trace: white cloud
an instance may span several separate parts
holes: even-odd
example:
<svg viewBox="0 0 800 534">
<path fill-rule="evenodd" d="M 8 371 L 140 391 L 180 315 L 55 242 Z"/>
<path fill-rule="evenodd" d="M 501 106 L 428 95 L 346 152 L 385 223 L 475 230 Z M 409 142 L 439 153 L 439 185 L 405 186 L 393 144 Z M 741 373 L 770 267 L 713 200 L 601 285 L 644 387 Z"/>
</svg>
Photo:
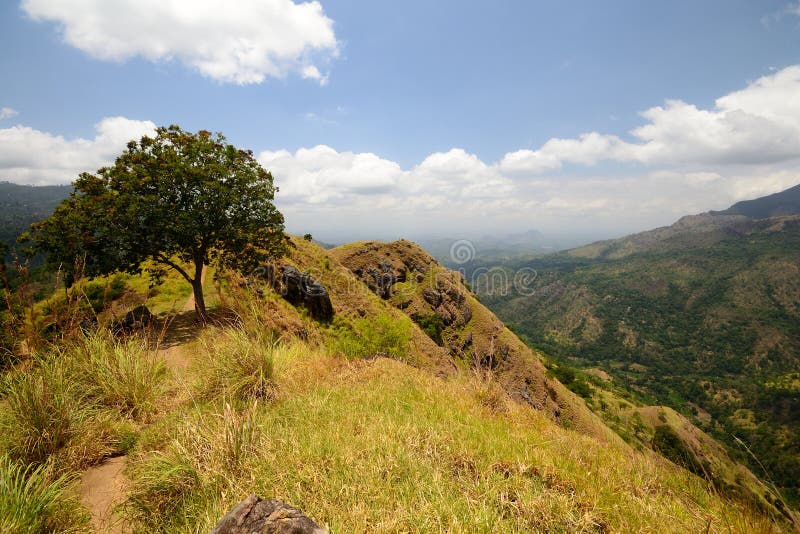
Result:
<svg viewBox="0 0 800 534">
<path fill-rule="evenodd" d="M 737 201 L 777 192 L 800 182 L 800 67 L 789 67 L 717 99 L 713 109 L 704 109 L 676 100 L 643 112 L 644 123 L 633 131 L 629 140 L 609 133 L 593 132 L 567 139 L 553 138 L 537 149 L 512 151 L 491 163 L 461 148 L 429 154 L 417 164 L 405 166 L 372 153 L 343 151 L 324 145 L 294 150 L 263 151 L 256 157 L 274 175 L 279 191 L 276 200 L 291 229 L 325 236 L 394 237 L 436 233 L 458 235 L 537 228 L 547 233 L 619 234 L 670 223 L 685 214 L 724 208 Z M 80 171 L 93 170 L 112 160 L 128 140 L 153 130 L 153 123 L 116 117 L 99 122 L 95 139 L 69 139 L 23 126 L 0 129 L 0 179 L 31 183 L 62 183 L 72 180 Z M 304 119 L 318 121 L 332 112 L 308 113 Z M 631 162 L 637 165 L 612 165 L 607 162 Z"/>
<path fill-rule="evenodd" d="M 3 120 L 15 117 L 19 114 L 18 111 L 15 110 L 9 107 L 3 107 L 1 108 L 0 109 L 0 120 Z"/>
<path fill-rule="evenodd" d="M 228 2 L 216 0 L 31 0 L 22 0 L 22 9 L 35 20 L 53 21 L 58 23 L 65 42 L 100 60 L 120 61 L 139 56 L 151 61 L 179 60 L 204 75 L 217 81 L 241 84 L 261 83 L 266 77 L 283 78 L 291 71 L 326 84 L 327 79 L 314 64 L 315 60 L 326 62 L 338 54 L 338 46 L 331 19 L 326 16 L 320 2 L 295 3 L 291 0 L 239 0 Z"/>
<path fill-rule="evenodd" d="M 39 185 L 71 183 L 81 172 L 93 172 L 102 166 L 113 162 L 114 158 L 121 153 L 128 141 L 153 133 L 156 125 L 149 121 L 140 121 L 119 117 L 107 117 L 95 125 L 97 135 L 92 139 L 77 138 L 69 140 L 62 137 L 21 125 L 0 130 L 0 180 Z"/>
<path fill-rule="evenodd" d="M 622 162 L 636 162 L 648 165 L 724 165 L 776 163 L 800 157 L 800 66 L 792 66 L 757 80 L 741 90 L 731 93 L 716 100 L 714 109 L 705 110 L 679 100 L 668 100 L 664 106 L 653 107 L 640 114 L 647 122 L 631 131 L 632 141 L 626 141 L 615 135 L 602 134 L 595 132 L 584 134 L 575 139 L 551 139 L 536 150 L 521 150 L 507 154 L 500 163 L 502 169 L 509 173 L 531 175 L 559 169 L 566 163 L 590 166 L 604 160 Z"/>
<path fill-rule="evenodd" d="M 284 202 L 292 202 L 317 204 L 326 202 L 341 203 L 355 196 L 370 196 L 394 190 L 403 172 L 397 163 L 383 159 L 371 153 L 339 152 L 325 145 L 319 145 L 315 147 L 299 149 L 293 154 L 285 150 L 261 152 L 258 156 L 259 162 L 273 173 L 280 188 L 280 196 Z"/>
</svg>

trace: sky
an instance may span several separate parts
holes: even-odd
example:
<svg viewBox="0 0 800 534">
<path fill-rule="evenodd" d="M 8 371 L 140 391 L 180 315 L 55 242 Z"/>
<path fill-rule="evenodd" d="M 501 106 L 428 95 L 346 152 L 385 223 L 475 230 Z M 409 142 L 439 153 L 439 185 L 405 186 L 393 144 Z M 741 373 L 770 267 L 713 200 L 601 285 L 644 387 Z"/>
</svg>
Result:
<svg viewBox="0 0 800 534">
<path fill-rule="evenodd" d="M 222 131 L 231 143 L 251 150 L 276 179 L 276 203 L 286 217 L 288 230 L 332 241 L 521 233 L 535 228 L 548 236 L 589 240 L 621 235 L 672 223 L 683 215 L 725 208 L 736 201 L 773 193 L 800 183 L 800 0 L 761 0 L 453 1 L 325 0 L 304 3 L 285 0 L 5 0 L 0 11 L 0 180 L 36 185 L 65 184 L 114 160 L 128 140 L 149 134 L 158 125 L 180 124 L 184 129 Z"/>
</svg>

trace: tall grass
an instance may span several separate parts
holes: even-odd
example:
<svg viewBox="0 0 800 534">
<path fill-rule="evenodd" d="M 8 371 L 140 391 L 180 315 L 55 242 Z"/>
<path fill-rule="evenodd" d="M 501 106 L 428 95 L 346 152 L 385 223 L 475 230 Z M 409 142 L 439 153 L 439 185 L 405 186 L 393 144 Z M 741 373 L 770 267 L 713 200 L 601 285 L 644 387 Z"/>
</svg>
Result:
<svg viewBox="0 0 800 534">
<path fill-rule="evenodd" d="M 86 467 L 129 446 L 134 420 L 142 420 L 157 410 L 159 397 L 164 391 L 165 368 L 163 361 L 150 351 L 143 340 L 114 341 L 110 336 L 95 334 L 69 346 L 35 358 L 28 369 L 11 372 L 3 380 L 4 403 L 0 405 L 0 452 L 5 451 L 13 458 L 28 464 L 41 464 L 49 460 L 59 471 L 72 471 Z"/>
<path fill-rule="evenodd" d="M 192 405 L 170 421 L 154 425 L 152 432 L 170 433 L 171 439 L 151 440 L 156 450 L 142 450 L 133 476 L 129 518 L 143 531 L 206 531 L 232 506 L 249 493 L 284 499 L 337 532 L 774 532 L 780 529 L 765 516 L 713 493 L 702 480 L 653 455 L 636 452 L 621 444 L 607 444 L 557 426 L 543 414 L 494 396 L 486 378 L 465 375 L 447 381 L 393 360 L 345 361 L 299 343 L 274 345 L 272 354 L 278 393 L 271 401 L 240 412 L 217 399 Z"/>
<path fill-rule="evenodd" d="M 253 332 L 244 326 L 235 326 L 216 331 L 216 335 L 209 335 L 201 339 L 197 368 L 200 375 L 198 389 L 204 398 L 224 397 L 235 400 L 260 399 L 268 399 L 273 395 L 274 389 L 273 377 L 274 373 L 274 363 L 273 356 L 277 343 L 270 333 Z"/>
<path fill-rule="evenodd" d="M 43 465 L 36 467 L 26 467 L 5 455 L 0 457 L 0 532 L 11 534 L 37 534 L 47 532 L 88 532 L 87 517 L 75 500 L 67 494 L 70 479 L 67 475 L 52 479 L 47 468 Z"/>
<path fill-rule="evenodd" d="M 204 530 L 194 528 L 198 520 L 193 511 L 197 503 L 203 503 L 206 496 L 228 492 L 236 480 L 250 479 L 254 474 L 247 466 L 250 460 L 256 456 L 262 437 L 256 425 L 257 402 L 240 411 L 225 402 L 220 413 L 215 412 L 216 402 L 211 413 L 201 410 L 188 415 L 177 430 L 175 438 L 168 443 L 164 450 L 149 453 L 134 464 L 133 475 L 135 482 L 123 507 L 127 519 L 148 531 L 161 531 Z M 206 531 L 219 517 L 206 516 Z M 198 498 L 197 491 L 204 497 Z"/>
<path fill-rule="evenodd" d="M 61 357 L 72 360 L 79 374 L 79 380 L 84 383 L 89 394 L 96 398 L 102 404 L 134 418 L 146 417 L 156 411 L 158 398 L 164 391 L 164 380 L 166 376 L 166 368 L 163 360 L 148 345 L 146 340 L 139 338 L 129 338 L 123 341 L 115 340 L 109 334 L 97 333 L 88 336 Z"/>
<path fill-rule="evenodd" d="M 71 439 L 85 430 L 86 423 L 94 410 L 77 384 L 70 380 L 65 362 L 55 359 L 40 359 L 38 368 L 30 372 L 17 374 L 7 385 L 5 409 L 0 412 L 0 439 L 11 456 L 29 463 L 43 463 L 53 454 L 69 443 Z"/>
</svg>

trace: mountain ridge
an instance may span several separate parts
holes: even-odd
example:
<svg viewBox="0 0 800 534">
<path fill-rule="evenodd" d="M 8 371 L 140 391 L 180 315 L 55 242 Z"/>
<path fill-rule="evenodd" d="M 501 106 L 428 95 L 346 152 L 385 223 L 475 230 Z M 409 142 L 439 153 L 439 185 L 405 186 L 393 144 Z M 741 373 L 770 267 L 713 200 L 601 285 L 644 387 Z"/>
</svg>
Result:
<svg viewBox="0 0 800 534">
<path fill-rule="evenodd" d="M 683 218 L 669 226 L 526 261 L 506 264 L 500 267 L 509 271 L 523 267 L 537 271 L 533 296 L 481 293 L 482 300 L 531 344 L 565 362 L 587 369 L 597 367 L 650 403 L 666 403 L 725 444 L 734 456 L 760 472 L 759 460 L 768 470 L 761 475 L 775 480 L 794 503 L 800 502 L 796 481 L 800 478 L 800 421 L 796 420 L 798 392 L 793 379 L 800 365 L 800 214 L 756 219 L 741 215 L 707 213 Z"/>
</svg>

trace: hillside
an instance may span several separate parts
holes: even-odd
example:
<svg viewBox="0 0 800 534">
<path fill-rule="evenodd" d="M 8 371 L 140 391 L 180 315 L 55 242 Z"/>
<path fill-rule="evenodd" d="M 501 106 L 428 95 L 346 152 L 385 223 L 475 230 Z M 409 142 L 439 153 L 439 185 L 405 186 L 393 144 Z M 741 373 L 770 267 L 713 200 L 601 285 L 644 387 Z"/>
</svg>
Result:
<svg viewBox="0 0 800 534">
<path fill-rule="evenodd" d="M 752 200 L 741 201 L 735 204 L 726 210 L 712 213 L 726 215 L 743 215 L 749 217 L 758 219 L 782 216 L 796 214 L 800 214 L 800 183 L 790 189 L 771 195 Z"/>
<path fill-rule="evenodd" d="M 13 246 L 18 235 L 28 229 L 31 223 L 42 219 L 50 215 L 58 204 L 72 191 L 71 186 L 35 186 L 19 185 L 6 182 L 0 182 L 0 242 Z"/>
<path fill-rule="evenodd" d="M 23 503 L 46 503 L 36 520 L 51 530 L 87 531 L 90 519 L 97 528 L 124 527 L 146 532 L 208 531 L 225 512 L 250 493 L 279 498 L 298 507 L 334 532 L 443 531 L 503 532 L 566 531 L 600 532 L 687 531 L 777 532 L 791 528 L 779 510 L 766 501 L 708 484 L 703 478 L 651 450 L 628 445 L 542 364 L 542 354 L 533 352 L 480 303 L 457 273 L 446 270 L 412 242 L 350 244 L 327 251 L 303 239 L 293 239 L 289 256 L 264 271 L 264 278 L 245 280 L 223 272 L 207 276 L 216 323 L 203 329 L 191 325 L 191 313 L 162 305 L 163 315 L 151 329 L 155 345 L 137 336 L 116 341 L 101 332 L 110 317 L 100 314 L 101 331 L 86 338 L 78 333 L 25 358 L 4 374 L 0 391 L 0 476 L 11 488 L 24 464 L 46 468 L 0 503 L 0 526 L 18 525 L 8 513 Z M 312 299 L 294 303 L 285 275 L 292 267 L 324 287 L 333 311 L 333 319 L 314 319 L 323 309 Z M 676 443 L 671 433 L 656 443 L 712 453 L 713 443 L 676 413 L 652 411 L 652 417 L 684 430 Z M 144 297 L 134 276 L 114 299 L 131 307 Z M 101 517 L 92 496 L 96 490 L 113 491 L 107 514 Z M 80 481 L 80 499 L 67 489 Z M 753 477 L 739 467 L 739 479 Z"/>
<path fill-rule="evenodd" d="M 733 455 L 776 483 L 795 504 L 800 502 L 800 409 L 797 371 L 800 365 L 800 216 L 794 215 L 753 220 L 743 215 L 703 215 L 683 218 L 672 226 L 503 267 L 510 270 L 524 266 L 537 272 L 532 295 L 496 294 L 482 297 L 489 307 L 531 343 L 563 362 L 587 369 L 601 369 L 613 383 L 633 392 L 638 403 L 669 405 L 708 433 L 727 444 Z"/>
</svg>

